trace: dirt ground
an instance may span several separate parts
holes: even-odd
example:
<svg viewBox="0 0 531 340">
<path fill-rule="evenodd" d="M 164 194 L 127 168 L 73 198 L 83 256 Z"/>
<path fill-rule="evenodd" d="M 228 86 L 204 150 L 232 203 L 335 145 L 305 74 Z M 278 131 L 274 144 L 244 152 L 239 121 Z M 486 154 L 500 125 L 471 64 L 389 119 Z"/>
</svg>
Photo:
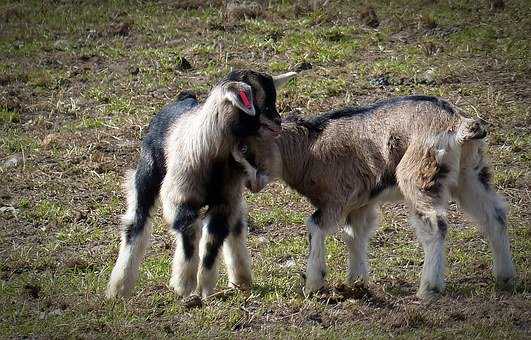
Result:
<svg viewBox="0 0 531 340">
<path fill-rule="evenodd" d="M 300 338 L 530 338 L 531 163 L 530 68 L 531 5 L 525 0 L 445 1 L 441 0 L 352 2 L 332 1 L 270 1 L 242 5 L 196 1 L 55 1 L 1 1 L 0 11 L 0 338 L 75 338 L 145 337 Z M 313 210 L 305 200 L 278 181 L 259 194 L 246 193 L 250 214 L 250 238 L 254 283 L 249 293 L 225 289 L 228 281 L 222 270 L 217 293 L 198 308 L 188 308 L 168 287 L 173 240 L 157 213 L 152 242 L 132 297 L 106 302 L 103 293 L 119 247 L 119 218 L 125 209 L 121 185 L 125 171 L 135 165 L 143 132 L 153 115 L 183 90 L 192 90 L 202 99 L 214 83 L 235 68 L 251 68 L 274 74 L 293 69 L 305 61 L 314 67 L 279 92 L 278 109 L 283 115 L 295 110 L 310 116 L 332 108 L 361 105 L 399 95 L 424 94 L 445 97 L 473 116 L 480 116 L 489 122 L 488 149 L 496 187 L 509 203 L 509 231 L 518 278 L 513 291 L 505 292 L 495 289 L 488 245 L 472 222 L 451 205 L 446 293 L 430 303 L 415 298 L 423 256 L 402 204 L 383 205 L 381 225 L 369 244 L 371 280 L 368 290 L 344 285 L 346 266 L 345 249 L 338 234 L 327 242 L 329 272 L 327 289 L 308 299 L 301 294 L 302 274 L 308 249 L 304 220 Z"/>
</svg>

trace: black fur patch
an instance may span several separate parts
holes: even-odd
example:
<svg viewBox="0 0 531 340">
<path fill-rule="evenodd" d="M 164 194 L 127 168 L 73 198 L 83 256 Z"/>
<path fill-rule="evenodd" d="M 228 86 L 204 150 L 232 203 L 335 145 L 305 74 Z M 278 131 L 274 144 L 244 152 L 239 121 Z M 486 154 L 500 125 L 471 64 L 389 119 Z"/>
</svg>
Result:
<svg viewBox="0 0 531 340">
<path fill-rule="evenodd" d="M 180 233 L 182 240 L 183 246 L 183 250 L 185 257 L 185 258 L 188 262 L 193 256 L 195 249 L 194 242 L 196 230 L 190 225 L 188 229 L 186 227 L 184 231 Z"/>
<path fill-rule="evenodd" d="M 203 259 L 203 264 L 208 270 L 212 269 L 218 255 L 219 250 L 228 234 L 229 234 L 229 230 L 227 220 L 224 216 L 218 215 L 213 215 L 210 219 L 207 226 L 207 232 L 211 235 L 212 239 L 206 246 L 207 247 L 205 256 Z"/>
<path fill-rule="evenodd" d="M 322 213 L 321 209 L 317 209 L 311 216 L 312 221 L 318 226 L 320 226 L 322 215 Z"/>
<path fill-rule="evenodd" d="M 350 107 L 332 111 L 307 119 L 302 118 L 294 115 L 291 115 L 286 118 L 286 122 L 294 122 L 311 130 L 316 131 L 322 131 L 330 121 L 361 115 L 366 115 L 371 113 L 376 110 L 384 107 L 396 105 L 406 101 L 425 102 L 429 102 L 434 104 L 451 115 L 455 115 L 456 113 L 452 106 L 447 102 L 436 97 L 416 95 L 418 96 L 410 96 L 398 97 L 387 100 L 377 102 L 371 105 L 362 107 Z"/>
<path fill-rule="evenodd" d="M 240 110 L 238 119 L 235 121 L 231 127 L 231 130 L 234 136 L 241 138 L 252 136 L 256 135 L 261 125 L 259 115 L 251 116 L 241 111 Z"/>
<path fill-rule="evenodd" d="M 137 198 L 136 200 L 135 215 L 133 223 L 125 226 L 125 235 L 126 243 L 130 244 L 134 238 L 141 234 L 149 217 L 150 211 L 154 204 L 159 192 L 162 180 L 162 176 L 158 167 L 154 164 L 152 154 L 148 151 L 142 150 L 140 159 L 137 166 L 135 174 L 134 185 Z"/>
<path fill-rule="evenodd" d="M 442 217 L 438 216 L 437 219 L 437 225 L 438 229 L 444 239 L 445 235 L 446 237 L 448 226 L 446 222 Z"/>
<path fill-rule="evenodd" d="M 393 187 L 397 185 L 397 182 L 396 177 L 394 173 L 389 171 L 386 171 L 382 176 L 379 181 L 371 190 L 369 196 L 371 199 L 377 196 L 386 189 L 389 188 Z"/>
<path fill-rule="evenodd" d="M 186 232 L 189 226 L 194 223 L 198 216 L 198 209 L 199 209 L 196 205 L 189 203 L 183 203 L 177 207 L 175 218 L 172 225 L 172 229 L 176 231 L 182 233 Z"/>
<path fill-rule="evenodd" d="M 447 165 L 443 164 L 441 164 L 438 168 L 437 174 L 436 175 L 438 179 L 442 179 L 446 177 L 450 171 L 449 167 Z"/>
<path fill-rule="evenodd" d="M 238 219 L 238 220 L 232 230 L 232 233 L 236 236 L 242 235 L 241 234 L 245 225 L 241 219 Z"/>
<path fill-rule="evenodd" d="M 490 172 L 489 168 L 485 166 L 485 167 L 482 168 L 478 174 L 478 178 L 479 180 L 487 191 L 490 190 L 491 173 Z"/>
<path fill-rule="evenodd" d="M 504 209 L 497 207 L 495 209 L 495 217 L 499 224 L 503 226 L 504 227 L 506 227 L 506 213 Z"/>
<path fill-rule="evenodd" d="M 226 203 L 226 196 L 227 186 L 234 183 L 228 183 L 227 179 L 231 178 L 233 174 L 233 171 L 237 171 L 241 173 L 243 171 L 242 166 L 231 157 L 226 160 L 218 159 L 213 160 L 207 176 L 207 181 L 206 186 L 207 190 L 204 204 L 209 206 L 220 205 Z"/>
<path fill-rule="evenodd" d="M 152 158 L 153 166 L 159 173 L 160 177 L 163 178 L 166 172 L 166 162 L 164 150 L 164 145 L 168 129 L 172 124 L 172 123 L 176 121 L 186 112 L 192 109 L 198 105 L 197 100 L 191 94 L 184 94 L 180 97 L 186 97 L 183 99 L 172 103 L 160 111 L 152 120 L 149 125 L 147 133 L 143 140 L 142 147 L 143 152 L 149 153 Z"/>
</svg>

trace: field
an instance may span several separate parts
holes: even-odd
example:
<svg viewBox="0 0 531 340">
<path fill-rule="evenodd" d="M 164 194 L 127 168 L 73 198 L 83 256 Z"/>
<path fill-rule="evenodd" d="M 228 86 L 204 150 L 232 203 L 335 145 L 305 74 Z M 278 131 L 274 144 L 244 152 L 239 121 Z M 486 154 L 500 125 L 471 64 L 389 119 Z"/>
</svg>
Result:
<svg viewBox="0 0 531 340">
<path fill-rule="evenodd" d="M 66 1 L 1 1 L 0 6 L 0 338 L 109 338 L 114 337 L 333 338 L 531 338 L 531 151 L 531 58 L 531 7 L 526 0 L 502 1 L 375 1 L 369 6 L 361 2 L 330 1 L 327 6 L 311 6 L 302 2 L 274 1 L 260 9 L 255 5 L 243 8 L 199 1 L 70 2 Z M 336 107 L 365 104 L 398 95 L 425 94 L 445 97 L 473 116 L 479 115 L 489 123 L 488 148 L 496 188 L 509 200 L 509 231 L 518 278 L 513 291 L 503 293 L 495 288 L 488 245 L 472 222 L 451 205 L 448 245 L 447 289 L 441 298 L 427 303 L 414 297 L 422 264 L 422 250 L 406 220 L 406 212 L 402 204 L 383 205 L 381 226 L 370 241 L 369 257 L 372 273 L 368 291 L 345 286 L 346 252 L 339 234 L 328 239 L 328 289 L 308 299 L 300 293 L 308 246 L 304 221 L 313 210 L 305 200 L 278 181 L 259 194 L 246 194 L 250 212 L 250 239 L 254 284 L 250 293 L 225 289 L 227 280 L 222 268 L 217 293 L 198 308 L 187 307 L 168 287 L 173 240 L 157 212 L 152 242 L 132 297 L 108 302 L 103 293 L 118 250 L 120 214 L 124 212 L 124 196 L 120 188 L 125 171 L 135 165 L 143 132 L 151 117 L 182 90 L 192 90 L 202 99 L 213 85 L 233 68 L 251 68 L 275 74 L 293 69 L 305 61 L 314 66 L 278 92 L 278 110 L 284 115 L 296 109 L 309 116 Z"/>
</svg>

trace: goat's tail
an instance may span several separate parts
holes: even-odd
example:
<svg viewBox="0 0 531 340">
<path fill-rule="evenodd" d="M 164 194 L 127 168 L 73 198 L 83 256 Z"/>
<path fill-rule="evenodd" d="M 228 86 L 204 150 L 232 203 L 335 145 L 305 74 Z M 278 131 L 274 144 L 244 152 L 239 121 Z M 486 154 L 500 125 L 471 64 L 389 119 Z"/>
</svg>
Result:
<svg viewBox="0 0 531 340">
<path fill-rule="evenodd" d="M 456 135 L 456 139 L 459 144 L 463 143 L 470 140 L 476 140 L 485 138 L 487 134 L 487 131 L 485 127 L 485 121 L 479 118 L 474 119 L 462 117 L 457 127 Z"/>
</svg>

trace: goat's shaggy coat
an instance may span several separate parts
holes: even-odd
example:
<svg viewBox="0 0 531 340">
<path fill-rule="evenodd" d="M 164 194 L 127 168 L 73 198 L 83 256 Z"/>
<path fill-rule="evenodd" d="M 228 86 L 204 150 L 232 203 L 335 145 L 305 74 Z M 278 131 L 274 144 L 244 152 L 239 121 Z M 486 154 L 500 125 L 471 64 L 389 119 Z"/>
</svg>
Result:
<svg viewBox="0 0 531 340">
<path fill-rule="evenodd" d="M 251 280 L 251 271 L 245 242 L 247 230 L 245 209 L 242 194 L 243 182 L 248 173 L 232 156 L 241 138 L 251 138 L 262 128 L 280 132 L 280 117 L 276 109 L 276 85 L 292 77 L 290 74 L 273 78 L 267 75 L 247 70 L 233 72 L 213 89 L 203 104 L 199 104 L 193 95 L 184 95 L 155 116 L 143 141 L 140 158 L 136 170 L 130 173 L 126 185 L 128 210 L 123 219 L 123 230 L 120 252 L 107 289 L 107 296 L 128 295 L 138 275 L 138 268 L 151 234 L 150 213 L 158 196 L 162 204 L 164 218 L 175 234 L 176 247 L 170 284 L 180 296 L 188 296 L 196 290 L 204 297 L 212 293 L 216 280 L 216 264 L 219 250 L 223 245 L 230 284 L 242 288 L 249 288 Z M 204 231 L 200 239 L 200 209 L 205 206 Z M 255 177 L 250 177 L 252 183 Z"/>
<path fill-rule="evenodd" d="M 307 119 L 296 116 L 288 117 L 283 124 L 280 138 L 273 144 L 263 144 L 258 140 L 250 141 L 244 157 L 267 176 L 280 177 L 291 187 L 309 199 L 317 209 L 307 222 L 310 235 L 310 253 L 308 261 L 305 291 L 312 292 L 323 286 L 326 271 L 324 242 L 326 235 L 342 226 L 349 253 L 348 282 L 366 281 L 369 272 L 366 258 L 368 240 L 377 223 L 376 205 L 384 201 L 403 198 L 410 211 L 410 218 L 425 253 L 421 282 L 418 295 L 424 297 L 440 292 L 444 286 L 444 241 L 447 229 L 447 213 L 448 201 L 452 197 L 458 201 L 462 209 L 474 218 L 490 242 L 494 257 L 494 270 L 499 283 L 508 284 L 513 280 L 514 272 L 506 229 L 506 206 L 503 199 L 491 188 L 490 173 L 483 155 L 485 131 L 480 120 L 465 118 L 458 108 L 439 98 L 423 96 L 410 96 L 383 101 L 367 107 L 338 110 Z"/>
</svg>

